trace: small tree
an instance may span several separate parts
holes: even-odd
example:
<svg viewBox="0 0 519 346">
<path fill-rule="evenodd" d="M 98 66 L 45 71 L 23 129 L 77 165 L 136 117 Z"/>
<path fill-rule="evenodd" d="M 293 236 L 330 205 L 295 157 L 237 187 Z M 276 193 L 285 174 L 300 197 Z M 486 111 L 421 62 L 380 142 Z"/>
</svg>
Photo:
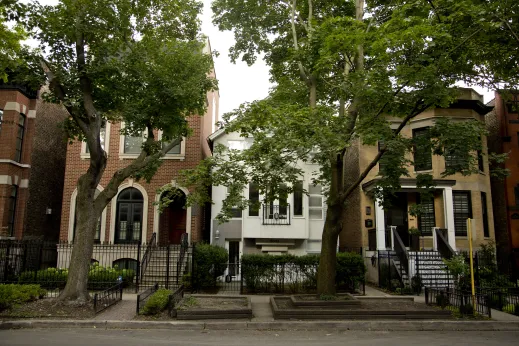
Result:
<svg viewBox="0 0 519 346">
<path fill-rule="evenodd" d="M 75 240 L 66 287 L 60 296 L 62 300 L 88 300 L 87 279 L 97 220 L 124 180 L 130 177 L 149 180 L 161 164 L 161 157 L 191 132 L 187 124 L 187 116 L 205 113 L 206 93 L 216 87 L 216 81 L 209 76 L 212 66 L 211 54 L 202 54 L 204 40 L 199 34 L 199 16 L 202 4 L 195 0 L 180 1 L 172 0 L 141 1 L 125 0 L 62 0 L 55 7 L 32 3 L 18 14 L 24 14 L 26 28 L 39 43 L 43 54 L 39 56 L 50 89 L 43 97 L 48 101 L 62 104 L 70 114 L 64 125 L 71 140 L 86 141 L 90 156 L 90 168 L 78 179 L 77 218 Z M 122 132 L 127 135 L 146 134 L 140 155 L 131 164 L 116 171 L 103 191 L 95 198 L 95 191 L 107 165 L 107 155 L 101 146 L 100 131 L 105 121 L 124 121 L 126 126 Z M 154 135 L 156 129 L 164 132 L 160 142 Z"/>
</svg>

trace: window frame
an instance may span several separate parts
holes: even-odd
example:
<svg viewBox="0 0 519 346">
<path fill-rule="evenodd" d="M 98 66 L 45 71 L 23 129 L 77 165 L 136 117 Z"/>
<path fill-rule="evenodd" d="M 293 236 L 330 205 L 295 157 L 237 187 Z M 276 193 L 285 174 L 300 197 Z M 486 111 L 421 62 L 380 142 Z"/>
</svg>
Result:
<svg viewBox="0 0 519 346">
<path fill-rule="evenodd" d="M 3 109 L 0 109 L 0 136 L 2 132 L 2 128 L 4 113 Z"/>
<path fill-rule="evenodd" d="M 107 155 L 109 154 L 110 140 L 110 138 L 111 122 L 107 121 L 105 123 L 105 130 L 104 147 L 103 149 Z M 81 158 L 84 159 L 90 158 L 90 154 L 88 151 L 88 147 L 86 142 L 82 140 L 81 149 Z"/>
<path fill-rule="evenodd" d="M 260 216 L 261 205 L 260 198 L 259 187 L 257 184 L 250 182 L 248 186 L 248 193 L 249 201 L 252 201 L 252 197 L 251 193 L 252 189 L 251 186 L 254 185 L 258 187 L 256 188 L 257 194 L 257 200 L 254 201 L 257 202 L 257 210 L 254 210 L 252 209 L 250 203 L 248 209 L 248 215 L 246 216 L 250 217 L 259 218 Z M 255 212 L 258 214 L 256 215 L 251 215 L 251 212 Z"/>
<path fill-rule="evenodd" d="M 15 154 L 14 161 L 20 163 L 22 162 L 23 154 L 23 149 L 25 133 L 26 126 L 27 122 L 27 118 L 24 113 L 19 113 L 17 125 L 16 143 L 15 148 Z M 20 119 L 23 119 L 23 125 L 20 124 Z"/>
<path fill-rule="evenodd" d="M 180 152 L 181 153 L 177 154 L 166 153 L 161 159 L 172 160 L 183 160 L 185 159 L 186 151 L 185 147 L 186 145 L 186 137 L 182 137 L 182 140 L 180 144 Z M 158 140 L 163 144 L 162 140 L 163 132 L 164 131 L 160 130 L 158 132 Z"/>
<path fill-rule="evenodd" d="M 324 202 L 323 188 L 322 185 L 318 185 L 314 185 L 310 183 L 308 187 L 308 219 L 311 220 L 317 221 L 321 220 L 321 221 L 325 219 Z M 321 207 L 310 206 L 310 201 L 312 197 L 317 197 L 321 198 Z M 312 210 L 321 210 L 321 218 L 312 218 L 311 213 Z M 316 187 L 318 186 L 322 189 L 321 190 L 320 194 L 315 194 L 311 193 L 311 189 L 312 187 Z"/>
<path fill-rule="evenodd" d="M 422 228 L 424 221 L 422 217 L 423 217 L 423 213 L 419 215 L 418 216 L 417 220 L 418 224 L 418 228 L 420 231 L 422 236 L 431 236 L 433 235 L 432 231 L 432 227 L 436 227 L 436 218 L 435 201 L 433 196 L 430 201 L 432 203 L 432 214 L 433 226 L 429 227 L 429 229 L 425 231 L 422 230 Z M 421 198 L 419 193 L 417 196 L 417 203 L 422 204 Z M 428 215 L 426 216 L 430 217 L 431 213 L 427 213 Z"/>
<path fill-rule="evenodd" d="M 232 211 L 237 211 L 239 210 L 241 214 L 240 213 L 240 217 L 237 217 L 233 215 L 232 216 L 230 219 L 231 220 L 243 220 L 243 210 L 238 208 L 231 208 Z M 226 185 L 225 188 L 225 196 L 227 197 L 229 194 L 228 189 L 229 189 Z M 243 191 L 242 192 L 243 194 Z"/>
<path fill-rule="evenodd" d="M 490 238 L 490 228 L 488 216 L 488 203 L 487 196 L 486 192 L 481 191 L 480 195 L 482 208 L 483 233 L 485 239 L 486 238 Z"/>
<path fill-rule="evenodd" d="M 466 218 L 472 218 L 473 214 L 472 200 L 471 191 L 457 190 L 459 191 L 453 191 L 453 209 L 454 227 L 455 237 L 468 237 L 468 231 L 466 223 Z M 455 196 L 460 196 L 463 195 L 467 196 L 468 212 L 458 211 L 457 212 L 456 207 Z M 464 229 L 456 229 L 457 225 Z"/>
<path fill-rule="evenodd" d="M 427 160 L 423 160 L 424 162 L 427 161 L 423 166 L 424 167 L 418 167 L 417 163 L 417 156 L 422 156 L 422 154 L 425 158 L 426 153 L 417 153 L 418 149 L 418 148 L 415 143 L 414 145 L 413 143 L 413 164 L 415 172 L 421 172 L 430 171 L 433 169 L 432 154 L 432 153 L 429 149 L 429 155 L 427 156 Z M 419 127 L 421 128 L 416 128 L 412 130 L 412 136 L 413 140 L 418 137 L 424 133 L 426 134 L 428 130 L 428 127 Z"/>
<path fill-rule="evenodd" d="M 296 184 L 300 185 L 300 191 L 298 187 L 294 186 L 292 194 L 293 208 L 293 218 L 304 218 L 304 214 L 305 210 L 304 205 L 304 195 L 303 191 L 304 181 L 302 180 Z M 301 194 L 300 200 L 301 210 L 301 214 L 296 214 L 296 192 Z"/>
<path fill-rule="evenodd" d="M 125 150 L 125 140 L 127 136 L 126 135 L 121 133 L 120 135 L 119 148 L 119 158 L 122 159 L 132 159 L 136 158 L 140 155 L 140 151 L 139 153 L 127 153 L 123 150 Z M 143 141 L 143 144 L 147 137 L 147 134 L 144 128 L 142 131 L 142 143 Z M 121 130 L 123 130 L 126 126 L 125 122 L 121 122 Z"/>
<path fill-rule="evenodd" d="M 143 239 L 143 232 L 145 219 L 144 215 L 146 211 L 145 210 L 146 207 L 145 202 L 144 194 L 138 189 L 134 187 L 130 186 L 131 187 L 126 187 L 119 192 L 117 196 L 116 203 L 115 227 L 114 232 L 114 244 L 138 244 L 142 243 Z M 120 205 L 123 203 L 127 203 L 132 206 L 132 213 L 128 213 L 128 218 L 127 223 L 131 215 L 133 217 L 133 205 L 141 204 L 142 207 L 141 212 L 141 217 L 139 233 L 139 239 L 123 240 L 120 238 L 119 219 Z M 133 199 L 131 196 L 130 199 L 124 199 L 120 198 L 121 194 L 127 189 L 133 189 L 139 192 L 141 196 L 142 200 Z M 135 234 L 135 231 L 132 226 L 131 230 L 126 229 L 125 233 L 126 232 L 133 232 L 130 234 Z M 129 238 L 128 236 L 125 238 Z"/>
</svg>

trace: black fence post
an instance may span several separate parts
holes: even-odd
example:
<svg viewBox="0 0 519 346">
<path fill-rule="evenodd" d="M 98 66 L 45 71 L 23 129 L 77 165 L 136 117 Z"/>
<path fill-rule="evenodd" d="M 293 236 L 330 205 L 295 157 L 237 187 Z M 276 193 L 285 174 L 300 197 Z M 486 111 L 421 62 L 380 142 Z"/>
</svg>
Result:
<svg viewBox="0 0 519 346">
<path fill-rule="evenodd" d="M 170 263 L 170 244 L 167 245 L 166 254 L 166 277 L 165 288 L 169 289 Z"/>
<path fill-rule="evenodd" d="M 485 296 L 486 300 L 486 305 L 488 313 L 489 318 L 491 318 L 491 302 L 490 295 L 487 295 Z"/>
<path fill-rule="evenodd" d="M 94 296 L 94 311 L 97 312 L 97 305 L 98 299 L 98 295 L 97 292 Z"/>
<path fill-rule="evenodd" d="M 196 245 L 194 242 L 192 245 L 192 249 L 191 272 L 191 291 L 194 292 L 195 288 L 195 275 L 196 277 L 195 268 L 195 249 Z"/>
<path fill-rule="evenodd" d="M 137 259 L 136 278 L 135 293 L 138 293 L 139 289 L 140 280 L 141 262 L 141 245 L 142 244 L 138 243 L 137 254 Z"/>
<path fill-rule="evenodd" d="M 3 271 L 4 276 L 3 281 L 6 282 L 7 280 L 9 264 L 10 246 L 10 242 L 7 242 L 5 257 L 4 272 Z"/>
<path fill-rule="evenodd" d="M 498 290 L 498 306 L 497 306 L 500 311 L 504 310 L 503 309 L 503 292 L 500 290 Z"/>
<path fill-rule="evenodd" d="M 378 274 L 378 281 L 379 287 L 382 287 L 381 277 L 380 262 L 380 253 L 381 252 L 377 251 L 377 258 Z"/>
<path fill-rule="evenodd" d="M 43 243 L 41 243 L 39 247 L 38 254 L 38 258 L 37 265 L 35 269 L 36 271 L 40 269 L 41 267 L 42 260 L 43 254 Z"/>
<path fill-rule="evenodd" d="M 428 287 L 426 286 L 425 287 L 424 292 L 425 298 L 425 302 L 427 306 L 429 303 Z"/>
<path fill-rule="evenodd" d="M 140 305 L 139 307 L 140 303 L 140 293 L 137 297 L 136 311 L 136 315 L 139 315 Z"/>
</svg>

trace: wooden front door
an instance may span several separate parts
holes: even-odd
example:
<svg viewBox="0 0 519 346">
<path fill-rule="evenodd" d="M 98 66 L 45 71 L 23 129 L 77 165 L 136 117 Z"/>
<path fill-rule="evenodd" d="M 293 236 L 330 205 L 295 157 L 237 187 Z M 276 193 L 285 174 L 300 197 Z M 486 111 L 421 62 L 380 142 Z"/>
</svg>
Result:
<svg viewBox="0 0 519 346">
<path fill-rule="evenodd" d="M 186 210 L 181 208 L 172 208 L 169 213 L 170 219 L 169 241 L 170 244 L 181 244 L 181 235 L 186 232 L 186 220 L 187 216 L 186 214 Z"/>
</svg>

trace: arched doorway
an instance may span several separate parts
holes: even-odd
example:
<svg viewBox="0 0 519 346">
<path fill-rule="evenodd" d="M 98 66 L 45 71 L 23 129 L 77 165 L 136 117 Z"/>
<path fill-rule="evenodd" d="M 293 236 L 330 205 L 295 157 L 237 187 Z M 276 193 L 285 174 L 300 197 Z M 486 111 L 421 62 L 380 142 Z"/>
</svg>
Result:
<svg viewBox="0 0 519 346">
<path fill-rule="evenodd" d="M 126 188 L 118 195 L 117 202 L 117 218 L 114 241 L 116 244 L 127 243 L 137 243 L 141 242 L 143 211 L 143 196 L 141 192 L 135 188 Z"/>
<path fill-rule="evenodd" d="M 159 243 L 163 245 L 172 244 L 180 244 L 182 234 L 186 232 L 187 212 L 185 207 L 186 203 L 186 195 L 181 190 L 177 190 L 173 193 L 167 191 L 166 193 L 170 194 L 169 198 L 172 198 L 172 202 L 163 211 L 160 216 L 159 227 Z"/>
</svg>

